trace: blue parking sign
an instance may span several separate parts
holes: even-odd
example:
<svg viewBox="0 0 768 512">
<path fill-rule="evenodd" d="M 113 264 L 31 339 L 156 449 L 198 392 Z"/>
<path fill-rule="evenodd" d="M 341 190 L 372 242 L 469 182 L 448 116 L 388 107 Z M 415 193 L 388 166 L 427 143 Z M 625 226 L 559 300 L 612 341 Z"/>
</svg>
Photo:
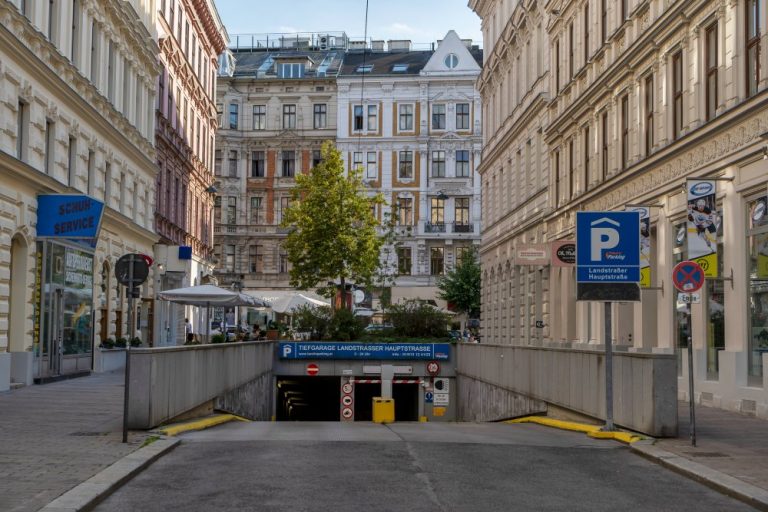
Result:
<svg viewBox="0 0 768 512">
<path fill-rule="evenodd" d="M 623 211 L 619 212 L 576 212 L 576 251 L 577 283 L 638 283 L 640 279 L 640 213 L 636 211 Z"/>
</svg>

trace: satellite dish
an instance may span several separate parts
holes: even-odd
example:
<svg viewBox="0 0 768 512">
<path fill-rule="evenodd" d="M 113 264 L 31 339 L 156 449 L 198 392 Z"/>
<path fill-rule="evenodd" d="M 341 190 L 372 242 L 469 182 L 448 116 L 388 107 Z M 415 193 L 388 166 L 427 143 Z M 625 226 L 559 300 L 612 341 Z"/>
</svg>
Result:
<svg viewBox="0 0 768 512">
<path fill-rule="evenodd" d="M 365 297 L 365 293 L 361 290 L 360 291 L 359 289 L 354 291 L 354 300 L 355 304 L 358 304 L 364 301 Z"/>
</svg>

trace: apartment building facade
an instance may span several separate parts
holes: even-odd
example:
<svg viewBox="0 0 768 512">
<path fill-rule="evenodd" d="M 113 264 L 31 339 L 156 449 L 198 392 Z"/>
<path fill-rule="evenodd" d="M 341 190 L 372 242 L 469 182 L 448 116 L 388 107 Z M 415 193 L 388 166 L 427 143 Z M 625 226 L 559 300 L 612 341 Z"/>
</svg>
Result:
<svg viewBox="0 0 768 512">
<path fill-rule="evenodd" d="M 5 123 L 0 135 L 0 165 L 3 185 L 0 189 L 0 209 L 4 212 L 0 226 L 0 390 L 8 389 L 9 383 L 24 384 L 93 369 L 96 348 L 104 338 L 128 335 L 127 298 L 115 278 L 115 262 L 122 254 L 136 252 L 150 254 L 157 239 L 153 229 L 154 193 L 156 174 L 154 142 L 155 125 L 154 110 L 155 80 L 158 72 L 155 15 L 146 2 L 72 0 L 65 2 L 0 1 L 0 117 Z M 142 301 L 137 314 L 140 337 L 150 339 L 151 300 Z M 142 298 L 150 299 L 153 289 L 151 281 L 142 287 Z"/>
<path fill-rule="evenodd" d="M 765 266 L 768 231 L 765 215 L 768 187 L 766 87 L 765 2 L 755 0 L 678 2 L 628 0 L 620 2 L 550 2 L 538 8 L 546 31 L 537 50 L 549 71 L 542 78 L 547 90 L 546 121 L 540 125 L 547 160 L 548 192 L 542 216 L 534 221 L 544 243 L 574 239 L 575 212 L 582 210 L 620 210 L 642 206 L 649 210 L 649 278 L 642 288 L 641 302 L 614 304 L 612 342 L 621 350 L 677 353 L 680 382 L 678 394 L 686 400 L 688 372 L 693 371 L 696 402 L 768 418 L 768 379 L 763 369 L 768 362 L 768 273 Z M 604 343 L 602 307 L 576 300 L 574 268 L 544 263 L 534 268 L 541 274 L 541 310 L 534 313 L 540 341 L 581 348 Z M 489 286 L 484 287 L 483 317 L 498 343 L 524 343 L 517 326 L 522 321 L 504 288 L 513 284 L 520 266 L 513 244 L 508 255 L 498 256 L 490 232 L 482 261 Z M 692 240 L 704 238 L 713 253 L 701 304 L 692 305 L 692 332 L 688 333 L 670 280 L 674 264 L 688 258 Z M 477 1 L 471 5 L 483 19 L 484 35 L 494 49 L 514 45 L 525 28 L 519 23 L 537 3 Z M 711 189 L 711 228 L 692 228 L 691 178 Z M 502 120 L 510 113 L 505 101 L 515 81 L 488 75 L 481 85 L 484 104 L 500 106 Z M 503 128 L 489 130 L 482 169 L 484 186 L 506 170 L 504 158 L 492 158 Z M 691 333 L 695 356 L 692 371 L 682 356 Z M 491 200 L 488 209 L 508 208 L 502 200 Z M 492 286 L 491 273 L 509 277 Z"/>
<path fill-rule="evenodd" d="M 383 225 L 393 220 L 396 242 L 382 250 L 382 267 L 390 274 L 392 302 L 413 298 L 433 301 L 443 307 L 448 305 L 438 297 L 437 282 L 467 250 L 480 244 L 480 180 L 476 170 L 480 160 L 482 123 L 479 92 L 474 88 L 482 63 L 482 52 L 469 41 L 462 41 L 454 31 L 449 31 L 444 39 L 430 49 L 414 50 L 409 41 L 389 41 L 385 52 L 384 41 L 373 41 L 369 50 L 349 50 L 338 78 L 338 147 L 342 152 L 347 169 L 359 168 L 371 194 L 382 193 L 387 203 L 376 212 Z"/>
<path fill-rule="evenodd" d="M 307 173 L 320 159 L 320 147 L 325 140 L 335 141 L 337 133 L 336 78 L 341 66 L 347 41 L 345 34 L 299 34 L 291 38 L 278 36 L 255 36 L 245 47 L 241 45 L 223 56 L 224 63 L 217 84 L 217 101 L 221 122 L 217 135 L 215 158 L 216 201 L 214 211 L 215 251 L 218 263 L 215 273 L 221 286 L 250 290 L 289 290 L 289 264 L 282 245 L 288 231 L 280 227 L 283 212 L 290 206 L 290 195 L 297 173 Z"/>
<path fill-rule="evenodd" d="M 213 224 L 214 180 L 213 176 L 215 137 L 218 121 L 215 100 L 218 58 L 228 45 L 228 36 L 213 1 L 165 0 L 158 4 L 157 27 L 162 68 L 157 83 L 156 126 L 157 172 L 154 222 L 160 241 L 155 250 L 159 279 L 159 291 L 201 284 L 213 275 Z M 189 318 L 195 332 L 203 332 L 205 323 L 198 309 L 164 302 L 159 304 L 154 319 L 156 345 L 175 345 L 184 343 L 184 319 Z"/>
</svg>

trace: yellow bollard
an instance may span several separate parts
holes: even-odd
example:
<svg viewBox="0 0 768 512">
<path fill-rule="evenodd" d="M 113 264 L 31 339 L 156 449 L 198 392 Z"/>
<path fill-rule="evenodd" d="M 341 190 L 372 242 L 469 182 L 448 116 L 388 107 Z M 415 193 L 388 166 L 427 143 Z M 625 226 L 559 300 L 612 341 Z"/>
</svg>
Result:
<svg viewBox="0 0 768 512">
<path fill-rule="evenodd" d="M 373 400 L 373 422 L 381 424 L 391 423 L 395 422 L 395 406 L 394 399 L 390 398 L 374 397 Z"/>
</svg>

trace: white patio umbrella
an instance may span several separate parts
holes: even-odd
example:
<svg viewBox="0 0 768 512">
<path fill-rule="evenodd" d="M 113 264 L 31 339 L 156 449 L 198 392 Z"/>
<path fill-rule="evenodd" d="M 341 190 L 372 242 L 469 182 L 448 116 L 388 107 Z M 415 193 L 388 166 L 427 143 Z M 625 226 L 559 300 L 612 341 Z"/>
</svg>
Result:
<svg viewBox="0 0 768 512">
<path fill-rule="evenodd" d="M 270 302 L 271 309 L 275 312 L 291 314 L 297 309 L 303 306 L 315 307 L 322 306 L 330 306 L 330 303 L 326 302 L 306 296 L 300 293 L 296 293 L 275 300 Z"/>
<path fill-rule="evenodd" d="M 210 306 L 241 306 L 262 307 L 267 306 L 266 302 L 250 295 L 229 290 L 212 285 L 199 285 L 195 286 L 162 291 L 158 293 L 158 297 L 163 300 L 185 305 L 202 306 L 206 307 L 206 337 L 210 337 Z"/>
</svg>

